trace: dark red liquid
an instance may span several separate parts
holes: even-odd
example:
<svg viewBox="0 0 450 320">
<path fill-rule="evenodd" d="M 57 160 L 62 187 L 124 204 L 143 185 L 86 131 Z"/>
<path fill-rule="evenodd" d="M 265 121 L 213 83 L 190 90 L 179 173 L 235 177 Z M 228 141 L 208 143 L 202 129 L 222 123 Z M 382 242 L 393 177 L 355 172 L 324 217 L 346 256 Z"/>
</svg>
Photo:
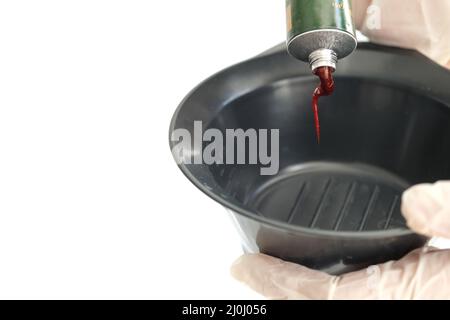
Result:
<svg viewBox="0 0 450 320">
<path fill-rule="evenodd" d="M 330 67 L 318 67 L 313 73 L 318 76 L 320 80 L 320 83 L 314 91 L 312 103 L 314 115 L 315 127 L 316 131 L 317 141 L 320 145 L 320 126 L 318 105 L 318 101 L 321 96 L 327 96 L 331 94 L 334 90 L 334 82 L 332 74 L 334 71 L 334 69 Z"/>
</svg>

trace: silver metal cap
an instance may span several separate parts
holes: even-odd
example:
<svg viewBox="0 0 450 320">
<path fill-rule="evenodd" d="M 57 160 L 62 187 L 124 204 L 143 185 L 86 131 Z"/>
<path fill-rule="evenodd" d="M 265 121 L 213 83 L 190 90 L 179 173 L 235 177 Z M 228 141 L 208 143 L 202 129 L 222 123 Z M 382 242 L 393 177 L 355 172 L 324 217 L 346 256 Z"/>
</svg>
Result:
<svg viewBox="0 0 450 320">
<path fill-rule="evenodd" d="M 317 68 L 326 66 L 328 67 L 332 67 L 335 71 L 338 60 L 338 58 L 336 54 L 333 50 L 327 49 L 320 49 L 313 52 L 309 55 L 309 61 L 311 69 L 314 72 Z"/>
</svg>

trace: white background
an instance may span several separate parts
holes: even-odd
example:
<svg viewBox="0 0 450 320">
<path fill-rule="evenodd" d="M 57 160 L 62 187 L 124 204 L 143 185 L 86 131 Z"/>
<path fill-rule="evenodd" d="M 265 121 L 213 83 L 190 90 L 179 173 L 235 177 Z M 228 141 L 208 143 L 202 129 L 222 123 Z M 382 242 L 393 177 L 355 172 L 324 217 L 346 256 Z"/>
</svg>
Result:
<svg viewBox="0 0 450 320">
<path fill-rule="evenodd" d="M 229 266 L 241 253 L 239 239 L 224 209 L 197 190 L 181 173 L 173 161 L 168 144 L 168 130 L 170 119 L 178 104 L 189 90 L 210 75 L 230 65 L 255 55 L 284 40 L 285 34 L 284 2 L 276 0 L 234 0 L 106 1 L 92 0 L 24 1 L 0 1 L 0 298 L 60 298 L 255 298 L 260 297 L 232 279 L 229 274 Z"/>
</svg>

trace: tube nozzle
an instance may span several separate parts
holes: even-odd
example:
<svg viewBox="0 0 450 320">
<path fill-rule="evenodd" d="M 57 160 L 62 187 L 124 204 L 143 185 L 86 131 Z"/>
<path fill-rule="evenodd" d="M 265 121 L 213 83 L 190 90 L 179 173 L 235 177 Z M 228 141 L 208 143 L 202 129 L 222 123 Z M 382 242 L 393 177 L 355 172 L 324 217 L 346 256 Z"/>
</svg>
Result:
<svg viewBox="0 0 450 320">
<path fill-rule="evenodd" d="M 312 72 L 314 73 L 315 70 L 320 67 L 330 67 L 336 70 L 337 61 L 338 61 L 337 55 L 333 50 L 327 49 L 320 49 L 313 52 L 309 55 L 309 61 Z"/>
</svg>

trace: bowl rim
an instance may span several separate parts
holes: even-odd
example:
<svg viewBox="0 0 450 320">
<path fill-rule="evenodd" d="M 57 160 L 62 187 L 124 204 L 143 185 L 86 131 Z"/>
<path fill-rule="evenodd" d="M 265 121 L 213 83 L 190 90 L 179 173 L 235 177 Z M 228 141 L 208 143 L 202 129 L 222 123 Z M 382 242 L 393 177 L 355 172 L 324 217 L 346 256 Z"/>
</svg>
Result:
<svg viewBox="0 0 450 320">
<path fill-rule="evenodd" d="M 209 197 L 234 213 L 264 225 L 284 231 L 296 233 L 300 233 L 316 237 L 320 236 L 324 238 L 346 238 L 363 240 L 415 236 L 420 236 L 428 239 L 427 236 L 418 234 L 409 228 L 396 228 L 385 230 L 351 231 L 339 231 L 319 229 L 312 229 L 267 218 L 240 206 L 234 204 L 207 188 L 192 174 L 187 165 L 182 163 L 177 166 L 192 184 Z M 280 54 L 281 50 L 285 50 L 285 47 L 279 45 L 257 57 L 241 62 L 225 69 L 211 76 L 199 84 L 187 94 L 178 106 L 172 117 L 169 128 L 169 146 L 172 150 L 174 144 L 171 140 L 171 134 L 175 129 L 175 124 L 178 118 L 179 113 L 185 104 L 194 93 L 201 89 L 203 85 L 231 68 L 237 67 L 240 65 L 256 59 L 261 59 Z M 390 47 L 368 43 L 358 44 L 358 50 L 367 50 L 380 51 L 397 55 L 413 56 L 423 59 L 427 62 L 428 68 L 431 64 L 438 70 L 440 69 L 445 70 L 444 68 L 417 52 L 412 50 Z"/>
</svg>

